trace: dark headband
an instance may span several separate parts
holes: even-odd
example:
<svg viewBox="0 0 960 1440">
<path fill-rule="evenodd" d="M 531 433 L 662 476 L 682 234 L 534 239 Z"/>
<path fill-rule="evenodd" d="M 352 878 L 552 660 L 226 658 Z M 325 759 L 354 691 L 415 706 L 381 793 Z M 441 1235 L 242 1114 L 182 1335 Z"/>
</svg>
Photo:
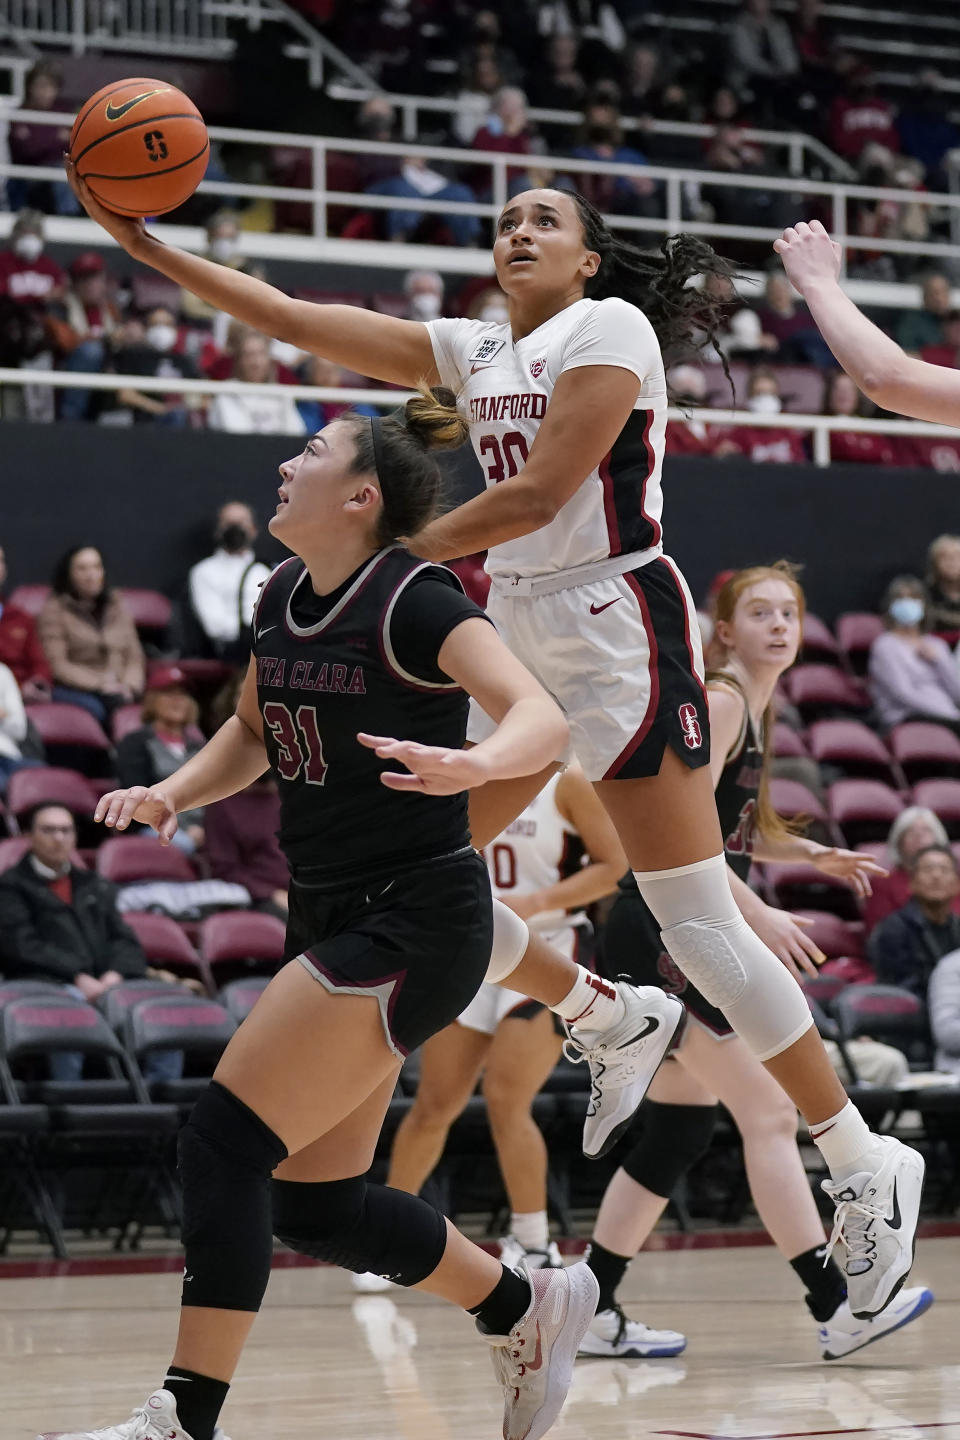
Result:
<svg viewBox="0 0 960 1440">
<path fill-rule="evenodd" d="M 377 415 L 371 417 L 371 433 L 376 474 L 380 484 L 381 497 L 385 512 L 390 511 L 390 493 L 391 485 L 385 453 L 383 430 L 384 419 Z M 387 416 L 387 420 L 403 420 L 405 412 L 401 408 Z"/>
</svg>

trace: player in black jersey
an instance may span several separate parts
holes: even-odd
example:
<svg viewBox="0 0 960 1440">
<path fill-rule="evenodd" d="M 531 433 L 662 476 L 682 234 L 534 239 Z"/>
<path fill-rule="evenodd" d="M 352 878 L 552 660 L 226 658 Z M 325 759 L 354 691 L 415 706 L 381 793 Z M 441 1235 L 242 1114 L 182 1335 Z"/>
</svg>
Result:
<svg viewBox="0 0 960 1440">
<path fill-rule="evenodd" d="M 825 1360 L 847 1355 L 919 1316 L 933 1301 L 922 1287 L 903 1289 L 882 1313 L 869 1321 L 852 1317 L 844 1277 L 832 1258 L 825 1263 L 824 1234 L 796 1142 L 797 1115 L 793 1104 L 713 1005 L 687 980 L 666 951 L 657 925 L 628 871 L 607 922 L 602 965 L 608 975 L 626 972 L 639 983 L 655 983 L 683 998 L 691 1021 L 673 1058 L 662 1065 L 639 1112 L 644 1122 L 641 1137 L 610 1182 L 597 1218 L 589 1261 L 601 1284 L 598 1312 L 581 1345 L 581 1355 L 630 1357 L 679 1354 L 686 1344 L 681 1334 L 653 1330 L 623 1314 L 615 1293 L 630 1261 L 652 1231 L 677 1183 L 710 1144 L 719 1100 L 728 1108 L 742 1136 L 748 1178 L 756 1207 L 772 1238 L 807 1288 L 807 1304 L 819 1328 L 819 1346 Z M 802 861 L 849 883 L 858 896 L 869 895 L 871 874 L 884 872 L 864 854 L 821 846 L 789 827 L 775 814 L 768 793 L 768 752 L 773 723 L 773 694 L 780 676 L 795 661 L 801 636 L 804 597 L 791 566 L 782 563 L 733 573 L 717 598 L 717 636 L 725 651 L 722 668 L 708 676 L 715 788 L 732 887 L 748 922 L 793 973 L 815 975 L 823 957 L 795 916 L 765 904 L 746 884 L 752 860 Z"/>
<path fill-rule="evenodd" d="M 596 1306 L 597 1284 L 584 1263 L 559 1271 L 510 1270 L 467 1240 L 423 1199 L 365 1181 L 403 1056 L 462 1012 L 481 984 L 491 954 L 492 914 L 488 871 L 469 841 L 466 790 L 487 780 L 536 772 L 568 741 L 559 709 L 505 646 L 450 572 L 412 557 L 395 542 L 436 512 L 441 474 L 428 449 L 462 442 L 463 423 L 426 390 L 394 418 L 341 417 L 310 440 L 301 456 L 285 463 L 271 532 L 294 553 L 264 585 L 254 618 L 254 652 L 236 711 L 201 751 L 161 786 L 114 791 L 100 800 L 95 817 L 121 832 L 134 820 L 149 823 L 168 844 L 177 828 L 177 812 L 234 794 L 271 768 L 281 792 L 281 843 L 291 867 L 288 961 L 233 1038 L 179 1138 L 185 1261 L 179 1340 L 163 1385 L 121 1426 L 72 1433 L 71 1440 L 213 1440 L 220 1407 L 269 1279 L 273 1237 L 310 1256 L 421 1288 L 468 1309 L 489 1342 L 504 1396 L 504 1437 L 538 1440 L 562 1407 L 578 1344 Z M 489 743 L 463 750 L 469 695 L 499 723 Z"/>
</svg>

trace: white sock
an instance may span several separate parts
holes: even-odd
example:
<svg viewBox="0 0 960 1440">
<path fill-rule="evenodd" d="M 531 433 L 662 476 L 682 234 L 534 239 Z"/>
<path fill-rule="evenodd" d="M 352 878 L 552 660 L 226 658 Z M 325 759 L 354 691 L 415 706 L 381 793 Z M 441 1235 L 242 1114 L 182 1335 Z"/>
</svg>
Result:
<svg viewBox="0 0 960 1440">
<path fill-rule="evenodd" d="M 548 1219 L 546 1209 L 541 1211 L 522 1213 L 511 1213 L 510 1232 L 526 1250 L 546 1251 L 549 1243 Z"/>
<path fill-rule="evenodd" d="M 549 1008 L 571 1024 L 575 1024 L 581 1029 L 604 1030 L 617 1023 L 625 1015 L 625 1004 L 617 988 L 610 982 L 578 965 L 578 977 L 572 988 L 560 1001 Z"/>
<path fill-rule="evenodd" d="M 810 1126 L 810 1134 L 822 1154 L 834 1181 L 841 1180 L 856 1172 L 869 1169 L 878 1149 L 877 1140 L 852 1102 L 848 1101 L 840 1112 L 826 1120 Z"/>
</svg>

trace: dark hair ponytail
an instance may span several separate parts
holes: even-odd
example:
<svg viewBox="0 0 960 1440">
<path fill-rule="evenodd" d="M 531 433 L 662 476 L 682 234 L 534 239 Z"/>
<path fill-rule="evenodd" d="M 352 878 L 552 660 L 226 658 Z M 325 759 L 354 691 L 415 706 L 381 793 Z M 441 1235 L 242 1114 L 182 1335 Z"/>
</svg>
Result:
<svg viewBox="0 0 960 1440">
<path fill-rule="evenodd" d="M 380 547 L 417 532 L 437 514 L 443 503 L 443 475 L 430 451 L 456 449 L 468 438 L 469 426 L 457 409 L 454 393 L 444 389 L 431 390 L 423 381 L 418 386 L 419 394 L 407 401 L 403 408 L 382 419 L 371 420 L 348 411 L 342 418 L 355 426 L 355 473 L 376 473 L 383 501 L 375 539 Z"/>
<path fill-rule="evenodd" d="M 587 247 L 602 256 L 597 273 L 585 284 L 585 297 L 597 300 L 617 296 L 639 307 L 653 326 L 667 366 L 692 350 L 710 345 L 716 351 L 729 378 L 726 359 L 716 340 L 728 302 L 715 300 L 687 283 L 696 276 L 714 274 L 733 279 L 737 273 L 736 266 L 697 237 L 684 233 L 666 238 L 658 250 L 642 250 L 613 234 L 598 210 L 581 194 L 574 192 L 571 197 L 579 214 Z"/>
</svg>

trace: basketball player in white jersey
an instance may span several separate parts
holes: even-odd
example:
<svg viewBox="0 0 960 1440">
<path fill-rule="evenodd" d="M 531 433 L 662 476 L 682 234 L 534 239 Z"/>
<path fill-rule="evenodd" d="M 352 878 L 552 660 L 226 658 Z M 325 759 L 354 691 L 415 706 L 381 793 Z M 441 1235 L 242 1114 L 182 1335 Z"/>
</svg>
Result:
<svg viewBox="0 0 960 1440">
<path fill-rule="evenodd" d="M 456 1021 L 423 1045 L 417 1094 L 395 1137 L 387 1185 L 417 1194 L 440 1159 L 451 1126 L 464 1109 L 482 1074 L 489 1122 L 511 1208 L 510 1233 L 501 1243 L 501 1260 L 508 1265 L 557 1266 L 562 1263 L 556 1245 L 549 1241 L 547 1206 L 547 1150 L 531 1111 L 532 1103 L 559 1057 L 561 1035 L 549 1010 L 518 992 L 486 983 Z M 484 852 L 494 893 L 563 954 L 573 957 L 579 948 L 578 913 L 613 890 L 627 863 L 614 828 L 581 769 L 574 765 L 552 778 L 521 815 Z M 368 1280 L 357 1288 L 374 1288 Z"/>
<path fill-rule="evenodd" d="M 960 426 L 960 374 L 956 371 L 912 357 L 864 315 L 845 294 L 839 282 L 841 249 L 817 220 L 786 229 L 773 247 L 781 258 L 790 281 L 803 296 L 817 325 L 837 360 L 859 389 L 880 407 L 916 419 L 953 426 Z"/>
<path fill-rule="evenodd" d="M 747 924 L 730 891 L 710 774 L 708 717 L 695 612 L 684 580 L 662 549 L 660 477 L 667 399 L 661 351 L 716 333 L 718 313 L 688 282 L 707 272 L 730 273 L 731 267 L 693 236 L 675 236 L 657 253 L 644 253 L 613 235 L 598 212 L 580 195 L 545 189 L 515 195 L 498 218 L 493 262 L 510 311 L 508 323 L 441 319 L 423 324 L 350 308 L 296 302 L 258 280 L 167 247 L 136 222 L 109 213 L 71 176 L 84 207 L 130 252 L 213 305 L 265 332 L 381 380 L 412 386 L 423 378 L 455 387 L 488 483 L 486 491 L 406 538 L 412 552 L 437 563 L 487 548 L 492 583 L 489 612 L 508 644 L 564 709 L 577 756 L 614 823 L 641 893 L 677 966 L 729 1023 L 799 1107 L 831 1173 L 851 1310 L 870 1318 L 891 1302 L 910 1270 L 925 1167 L 918 1153 L 893 1138 L 872 1135 L 835 1076 L 797 982 Z M 568 1021 L 580 1016 L 576 1039 L 596 1086 L 583 1141 L 587 1154 L 602 1154 L 621 1135 L 680 1023 L 650 992 L 595 989 L 586 972 L 571 974 L 563 957 L 540 953 L 500 905 L 489 978 L 546 1001 Z M 539 784 L 509 781 L 483 788 L 470 825 L 475 842 L 491 838 L 524 808 Z"/>
</svg>

